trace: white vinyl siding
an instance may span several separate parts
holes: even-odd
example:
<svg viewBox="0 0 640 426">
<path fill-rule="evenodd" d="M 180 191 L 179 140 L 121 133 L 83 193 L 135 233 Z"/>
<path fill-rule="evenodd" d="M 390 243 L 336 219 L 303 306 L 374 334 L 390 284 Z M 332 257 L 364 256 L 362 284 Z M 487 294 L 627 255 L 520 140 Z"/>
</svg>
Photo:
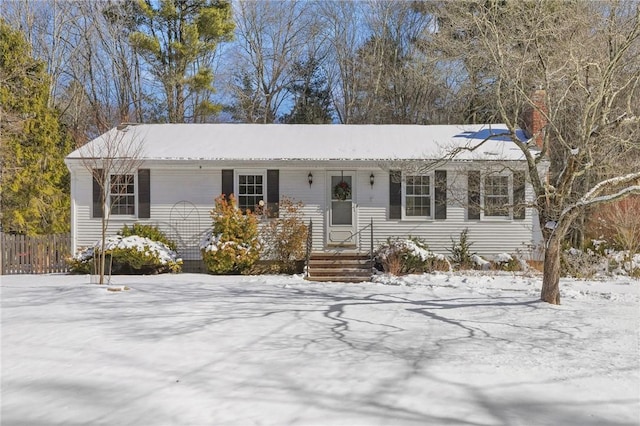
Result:
<svg viewBox="0 0 640 426">
<path fill-rule="evenodd" d="M 527 209 L 526 220 L 496 220 L 466 221 L 466 206 L 464 200 L 466 192 L 466 176 L 454 167 L 447 169 L 450 194 L 447 209 L 447 219 L 440 221 L 408 220 L 387 220 L 389 203 L 389 178 L 388 171 L 373 167 L 363 168 L 352 167 L 356 172 L 354 183 L 355 222 L 357 230 L 361 230 L 373 222 L 374 235 L 373 239 L 374 247 L 378 247 L 389 239 L 415 237 L 423 239 L 432 251 L 446 255 L 454 240 L 458 238 L 461 231 L 468 227 L 473 250 L 482 256 L 490 257 L 503 252 L 513 253 L 519 251 L 526 255 L 534 235 L 539 235 L 539 230 L 531 209 Z M 198 234 L 211 227 L 212 221 L 210 214 L 216 197 L 221 194 L 222 170 L 232 168 L 228 165 L 216 167 L 199 167 L 198 163 L 185 163 L 168 166 L 144 165 L 151 170 L 151 219 L 137 219 L 126 216 L 111 216 L 108 233 L 114 236 L 123 225 L 136 222 L 156 225 L 170 236 L 178 227 L 187 227 L 191 233 Z M 268 168 L 280 169 L 280 196 L 303 202 L 302 210 L 305 223 L 313 222 L 313 251 L 325 250 L 327 213 L 329 198 L 327 175 L 326 169 L 307 167 L 303 164 L 285 168 L 262 164 L 247 163 L 235 172 L 247 171 L 252 174 L 259 174 Z M 76 170 L 72 173 L 73 220 L 75 243 L 78 248 L 92 244 L 100 238 L 100 218 L 91 218 L 92 190 L 92 178 L 87 170 Z M 371 234 L 368 227 L 357 236 L 359 250 L 368 251 L 371 243 Z M 192 205 L 195 209 L 182 222 L 176 221 L 176 207 L 191 209 Z M 527 200 L 532 198 L 531 187 L 526 186 Z M 314 182 L 309 186 L 307 175 L 312 172 Z M 374 173 L 374 184 L 370 185 L 370 176 Z M 234 175 L 234 185 L 238 181 Z"/>
</svg>

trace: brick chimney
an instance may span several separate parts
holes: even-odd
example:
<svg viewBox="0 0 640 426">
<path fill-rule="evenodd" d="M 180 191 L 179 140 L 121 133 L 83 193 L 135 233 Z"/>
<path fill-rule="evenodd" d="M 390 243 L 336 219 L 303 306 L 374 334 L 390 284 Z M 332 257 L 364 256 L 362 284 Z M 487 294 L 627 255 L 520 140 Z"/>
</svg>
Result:
<svg viewBox="0 0 640 426">
<path fill-rule="evenodd" d="M 544 141 L 544 129 L 547 124 L 545 116 L 548 112 L 545 100 L 546 92 L 544 89 L 536 89 L 531 96 L 531 100 L 532 106 L 526 111 L 524 119 L 525 129 L 527 136 L 534 139 L 538 148 L 542 149 Z"/>
</svg>

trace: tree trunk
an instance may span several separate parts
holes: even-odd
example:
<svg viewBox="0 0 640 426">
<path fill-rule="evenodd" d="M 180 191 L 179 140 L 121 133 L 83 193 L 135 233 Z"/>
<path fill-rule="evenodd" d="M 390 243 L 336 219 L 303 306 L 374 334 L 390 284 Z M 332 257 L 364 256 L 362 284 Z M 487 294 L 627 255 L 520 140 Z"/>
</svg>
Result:
<svg viewBox="0 0 640 426">
<path fill-rule="evenodd" d="M 541 293 L 541 300 L 548 303 L 559 305 L 560 301 L 559 281 L 560 277 L 560 260 L 561 242 L 562 240 L 554 236 L 547 244 L 545 251 L 543 281 Z"/>
<path fill-rule="evenodd" d="M 560 294 L 559 287 L 561 259 L 562 244 L 568 234 L 571 225 L 583 210 L 574 209 L 564 214 L 553 230 L 546 229 L 546 219 L 540 221 L 543 232 L 545 243 L 545 253 L 543 277 L 543 281 L 541 293 L 541 300 L 551 304 L 560 304 Z M 542 213 L 541 218 L 547 218 L 548 215 Z"/>
<path fill-rule="evenodd" d="M 101 243 L 101 247 L 99 259 L 99 283 L 100 285 L 104 284 L 105 262 L 106 257 L 105 254 L 106 230 L 106 226 L 104 220 L 105 209 L 103 207 L 103 221 L 102 228 Z M 94 262 L 95 260 L 95 253 L 94 255 Z"/>
</svg>

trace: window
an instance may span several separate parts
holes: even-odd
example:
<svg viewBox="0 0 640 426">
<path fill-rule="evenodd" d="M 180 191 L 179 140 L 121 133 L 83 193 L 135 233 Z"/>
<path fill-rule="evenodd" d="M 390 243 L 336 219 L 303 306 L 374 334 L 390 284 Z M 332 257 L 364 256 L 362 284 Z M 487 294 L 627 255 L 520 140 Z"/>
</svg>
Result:
<svg viewBox="0 0 640 426">
<path fill-rule="evenodd" d="M 484 182 L 484 191 L 485 197 L 484 216 L 509 216 L 509 207 L 510 203 L 509 190 L 509 176 L 494 175 L 486 176 Z"/>
<path fill-rule="evenodd" d="M 265 195 L 265 179 L 263 174 L 238 174 L 238 207 L 243 211 L 249 210 L 254 212 L 260 201 L 264 201 Z"/>
<path fill-rule="evenodd" d="M 431 185 L 432 181 L 431 176 L 423 175 L 410 175 L 405 177 L 405 189 L 404 193 L 405 197 L 405 217 L 432 217 L 432 194 Z"/>
<path fill-rule="evenodd" d="M 118 175 L 110 175 L 109 202 L 111 214 L 116 215 L 135 215 L 135 179 L 134 174 L 122 174 Z"/>
</svg>

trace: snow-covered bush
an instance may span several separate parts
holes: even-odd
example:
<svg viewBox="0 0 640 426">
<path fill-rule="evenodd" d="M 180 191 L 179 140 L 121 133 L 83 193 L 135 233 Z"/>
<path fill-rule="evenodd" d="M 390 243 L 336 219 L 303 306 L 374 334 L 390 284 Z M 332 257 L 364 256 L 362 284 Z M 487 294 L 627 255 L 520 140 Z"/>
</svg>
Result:
<svg viewBox="0 0 640 426">
<path fill-rule="evenodd" d="M 277 273 L 295 273 L 298 262 L 304 259 L 306 252 L 306 244 L 308 232 L 307 226 L 303 222 L 301 209 L 304 205 L 300 202 L 295 202 L 288 198 L 284 197 L 280 200 L 279 207 L 279 217 L 270 219 L 262 225 L 259 232 L 262 246 L 262 259 L 272 262 L 270 272 Z"/>
<path fill-rule="evenodd" d="M 464 269 L 469 269 L 490 270 L 491 268 L 491 263 L 480 256 L 476 254 L 474 254 L 470 256 L 470 266 Z"/>
<path fill-rule="evenodd" d="M 610 251 L 607 255 L 609 270 L 609 272 L 615 275 L 627 275 L 636 278 L 640 278 L 640 252 L 633 255 L 628 251 L 624 251 Z"/>
<path fill-rule="evenodd" d="M 512 272 L 516 271 L 520 271 L 526 269 L 526 262 L 522 261 L 515 256 L 511 255 L 507 253 L 499 253 L 492 261 L 493 269 Z"/>
<path fill-rule="evenodd" d="M 375 256 L 376 267 L 388 273 L 395 275 L 410 274 L 439 271 L 447 271 L 451 270 L 451 265 L 445 256 L 431 252 L 426 244 L 416 239 L 398 239 L 394 240 L 389 240 L 377 249 Z"/>
<path fill-rule="evenodd" d="M 104 250 L 107 257 L 107 271 L 111 270 L 111 274 L 153 274 L 169 272 L 180 272 L 182 265 L 182 260 L 178 258 L 176 252 L 163 243 L 135 235 L 127 236 L 116 235 L 106 238 Z M 94 273 L 94 258 L 100 254 L 101 241 L 97 241 L 94 245 L 79 252 L 69 261 L 71 272 L 76 273 Z"/>
<path fill-rule="evenodd" d="M 213 221 L 213 227 L 205 235 L 201 242 L 200 246 L 203 259 L 208 271 L 215 274 L 225 274 L 242 273 L 248 270 L 258 260 L 260 252 L 260 245 L 258 237 L 258 221 L 256 215 L 249 211 L 243 212 L 235 206 L 235 199 L 232 194 L 228 200 L 222 195 L 215 200 L 215 206 L 211 213 Z"/>
<path fill-rule="evenodd" d="M 150 225 L 140 224 L 135 223 L 130 228 L 125 224 L 123 228 L 117 234 L 125 237 L 135 235 L 147 238 L 151 240 L 163 243 L 172 250 L 177 251 L 177 244 L 173 241 L 168 238 L 158 227 Z"/>
</svg>

